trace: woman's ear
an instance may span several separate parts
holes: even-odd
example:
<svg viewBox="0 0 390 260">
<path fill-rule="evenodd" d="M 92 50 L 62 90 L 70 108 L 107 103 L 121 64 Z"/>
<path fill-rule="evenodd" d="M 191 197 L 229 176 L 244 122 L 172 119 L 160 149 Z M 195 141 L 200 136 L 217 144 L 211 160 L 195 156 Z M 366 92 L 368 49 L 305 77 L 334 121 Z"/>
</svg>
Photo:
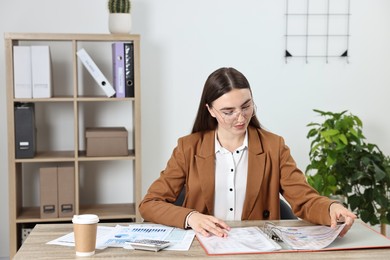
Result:
<svg viewBox="0 0 390 260">
<path fill-rule="evenodd" d="M 207 104 L 206 105 L 206 106 L 209 112 L 212 117 L 216 118 L 216 116 L 212 108 Z"/>
</svg>

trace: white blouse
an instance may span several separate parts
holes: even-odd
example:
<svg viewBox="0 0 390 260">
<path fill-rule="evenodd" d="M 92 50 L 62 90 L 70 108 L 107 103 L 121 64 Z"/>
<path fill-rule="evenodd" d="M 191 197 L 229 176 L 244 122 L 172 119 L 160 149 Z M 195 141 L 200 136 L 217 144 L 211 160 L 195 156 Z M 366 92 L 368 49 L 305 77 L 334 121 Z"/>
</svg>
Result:
<svg viewBox="0 0 390 260">
<path fill-rule="evenodd" d="M 246 132 L 243 144 L 232 153 L 220 145 L 216 135 L 215 140 L 215 153 L 216 155 L 215 180 L 214 216 L 223 220 L 241 220 L 241 218 L 244 202 L 246 191 L 248 164 L 248 134 Z"/>
</svg>

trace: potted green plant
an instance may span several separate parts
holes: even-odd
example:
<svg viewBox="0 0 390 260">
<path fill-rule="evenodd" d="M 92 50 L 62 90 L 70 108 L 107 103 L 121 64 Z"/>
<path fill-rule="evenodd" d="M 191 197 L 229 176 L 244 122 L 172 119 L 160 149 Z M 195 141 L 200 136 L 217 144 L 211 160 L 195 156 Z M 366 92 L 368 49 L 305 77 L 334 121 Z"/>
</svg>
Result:
<svg viewBox="0 0 390 260">
<path fill-rule="evenodd" d="M 310 162 L 306 169 L 306 174 L 308 182 L 312 186 L 321 194 L 327 196 L 342 196 L 345 202 L 363 221 L 372 225 L 381 224 L 381 232 L 385 235 L 385 225 L 390 223 L 390 161 L 389 157 L 384 155 L 377 145 L 365 142 L 365 138 L 362 131 L 363 127 L 362 121 L 356 116 L 345 111 L 338 113 L 326 112 L 314 109 L 314 111 L 324 118 L 323 122 L 313 122 L 307 125 L 310 129 L 306 137 L 311 141 L 309 156 Z"/>
<path fill-rule="evenodd" d="M 130 33 L 132 24 L 131 21 L 131 1 L 129 0 L 108 0 L 109 20 L 109 31 L 112 33 Z"/>
</svg>

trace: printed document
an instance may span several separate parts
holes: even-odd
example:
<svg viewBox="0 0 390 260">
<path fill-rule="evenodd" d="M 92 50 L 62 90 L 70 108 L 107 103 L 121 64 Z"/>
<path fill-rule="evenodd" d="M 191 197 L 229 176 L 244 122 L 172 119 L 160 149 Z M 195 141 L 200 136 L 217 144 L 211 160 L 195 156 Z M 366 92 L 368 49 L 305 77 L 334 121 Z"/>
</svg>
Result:
<svg viewBox="0 0 390 260">
<path fill-rule="evenodd" d="M 139 239 L 144 239 L 167 240 L 171 242 L 171 245 L 163 250 L 188 251 L 192 243 L 195 234 L 193 230 L 187 230 L 156 224 L 131 224 L 127 226 L 119 225 L 112 227 L 102 226 L 98 225 L 97 230 L 97 234 L 96 249 L 103 249 L 109 247 L 121 247 L 127 249 L 134 249 L 125 243 Z M 67 246 L 75 246 L 74 236 L 73 232 L 48 242 L 47 244 L 51 244 Z"/>
<path fill-rule="evenodd" d="M 330 245 L 338 236 L 342 230 L 346 224 L 338 225 L 335 229 L 328 226 L 323 226 L 319 225 L 313 226 L 288 227 L 280 226 L 276 226 L 269 222 L 265 227 L 265 232 L 271 232 L 282 240 L 290 249 L 305 250 L 317 250 L 322 249 Z"/>
<path fill-rule="evenodd" d="M 244 227 L 240 228 L 232 228 L 228 233 L 228 237 L 224 238 L 219 237 L 215 236 L 206 237 L 202 235 L 197 233 L 196 235 L 203 248 L 205 249 L 206 253 L 210 255 L 227 254 L 245 254 L 271 251 L 280 250 L 281 246 L 271 239 L 258 227 Z"/>
<path fill-rule="evenodd" d="M 238 254 L 261 253 L 273 251 L 282 251 L 287 249 L 300 250 L 320 250 L 330 245 L 338 236 L 345 224 L 333 228 L 326 226 L 305 226 L 293 227 L 277 226 L 270 222 L 264 225 L 264 231 L 257 227 L 248 227 L 232 228 L 228 233 L 228 237 L 224 238 L 214 236 L 206 237 L 196 233 L 197 238 L 208 255 L 233 254 Z M 280 242 L 281 244 L 277 243 L 276 241 Z"/>
</svg>

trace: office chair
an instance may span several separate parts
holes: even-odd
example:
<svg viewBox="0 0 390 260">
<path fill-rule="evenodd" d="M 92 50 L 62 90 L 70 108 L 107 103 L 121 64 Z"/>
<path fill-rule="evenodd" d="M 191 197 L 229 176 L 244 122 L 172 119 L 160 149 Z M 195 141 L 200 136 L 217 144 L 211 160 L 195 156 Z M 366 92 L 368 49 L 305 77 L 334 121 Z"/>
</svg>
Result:
<svg viewBox="0 0 390 260">
<path fill-rule="evenodd" d="M 297 219 L 297 218 L 293 213 L 291 208 L 284 200 L 280 199 L 280 211 L 281 219 Z"/>
<path fill-rule="evenodd" d="M 284 200 L 280 199 L 280 211 L 281 219 L 297 219 L 297 218 L 293 213 L 291 208 L 290 207 Z M 180 206 L 183 204 L 185 196 L 185 187 L 184 187 L 179 195 L 177 199 L 173 204 L 179 206 Z"/>
</svg>

